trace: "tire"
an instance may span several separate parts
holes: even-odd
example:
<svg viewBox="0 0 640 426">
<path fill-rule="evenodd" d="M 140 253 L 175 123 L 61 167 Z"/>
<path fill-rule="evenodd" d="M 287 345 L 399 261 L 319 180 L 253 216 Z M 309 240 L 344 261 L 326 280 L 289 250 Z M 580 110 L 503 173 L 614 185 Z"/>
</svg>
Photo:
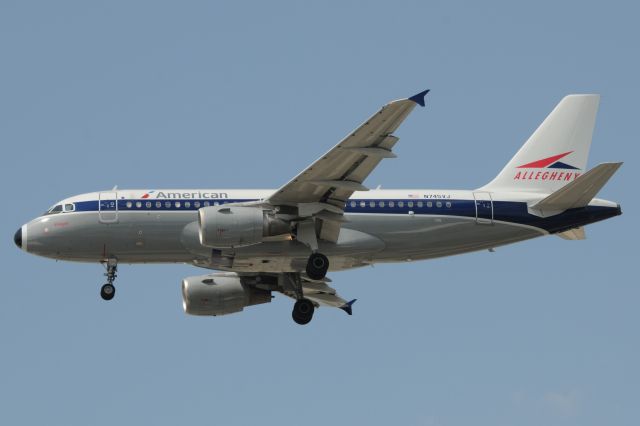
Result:
<svg viewBox="0 0 640 426">
<path fill-rule="evenodd" d="M 295 302 L 292 313 L 292 317 L 294 321 L 298 324 L 303 325 L 308 324 L 312 320 L 315 308 L 313 304 L 310 300 L 306 299 L 302 299 Z"/>
<path fill-rule="evenodd" d="M 307 264 L 306 268 L 306 272 L 307 276 L 313 280 L 321 280 L 325 277 L 329 267 L 329 262 L 328 258 L 324 255 L 320 253 L 312 253 L 309 258 Z"/>
<path fill-rule="evenodd" d="M 108 284 L 105 284 L 101 287 L 100 294 L 103 300 L 109 301 L 110 300 L 115 296 L 115 288 L 112 284 L 106 283 Z"/>
</svg>

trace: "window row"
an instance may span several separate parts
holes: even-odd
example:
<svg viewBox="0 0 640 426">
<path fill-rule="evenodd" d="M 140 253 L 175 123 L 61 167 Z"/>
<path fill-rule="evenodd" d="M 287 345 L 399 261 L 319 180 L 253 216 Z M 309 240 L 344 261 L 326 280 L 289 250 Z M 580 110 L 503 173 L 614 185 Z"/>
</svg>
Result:
<svg viewBox="0 0 640 426">
<path fill-rule="evenodd" d="M 206 201 L 202 202 L 198 201 L 183 201 L 157 201 L 153 202 L 149 201 L 144 202 L 140 201 L 132 202 L 134 201 L 126 201 L 125 206 L 128 209 L 133 209 L 134 207 L 138 209 L 142 208 L 143 206 L 148 209 L 152 208 L 155 204 L 155 208 L 159 209 L 164 207 L 165 208 L 183 208 L 187 209 L 194 208 L 198 209 L 202 207 L 208 207 L 212 205 L 217 205 L 224 204 L 226 201 L 212 201 L 214 202 Z"/>
<path fill-rule="evenodd" d="M 444 207 L 451 208 L 453 204 L 449 201 L 444 202 L 442 201 L 416 201 L 386 201 L 382 200 L 378 201 L 357 201 L 351 200 L 349 204 L 351 208 L 367 208 L 383 208 L 387 207 L 392 208 L 404 208 L 405 206 L 409 208 L 434 208 L 432 207 L 440 208 Z M 198 209 L 202 207 L 208 207 L 212 205 L 216 206 L 225 203 L 225 201 L 206 201 L 202 202 L 198 201 L 148 201 L 144 202 L 140 201 L 126 201 L 124 206 L 128 209 L 139 209 L 143 208 L 150 209 L 155 206 L 156 209 L 167 208 L 180 208 L 189 209 L 193 208 Z"/>
<path fill-rule="evenodd" d="M 388 206 L 390 208 L 395 208 L 396 206 L 399 208 L 404 208 L 406 203 L 406 207 L 413 208 L 415 205 L 418 208 L 422 208 L 426 205 L 427 208 L 432 208 L 435 204 L 435 207 L 439 208 L 443 208 L 443 204 L 446 208 L 451 208 L 453 204 L 449 201 L 444 202 L 438 201 L 434 202 L 430 201 L 425 202 L 421 201 L 416 202 L 410 201 L 406 202 L 402 201 L 385 201 L 362 201 L 358 202 L 354 201 L 350 201 L 350 207 L 355 208 L 359 206 L 361 208 L 366 208 L 367 206 L 371 208 L 379 207 L 380 208 L 384 208 Z"/>
</svg>

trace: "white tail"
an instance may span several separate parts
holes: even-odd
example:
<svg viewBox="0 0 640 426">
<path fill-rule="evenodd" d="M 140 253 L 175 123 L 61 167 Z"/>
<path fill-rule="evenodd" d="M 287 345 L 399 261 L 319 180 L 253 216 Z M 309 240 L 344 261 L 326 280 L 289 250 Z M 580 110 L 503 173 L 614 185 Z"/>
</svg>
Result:
<svg viewBox="0 0 640 426">
<path fill-rule="evenodd" d="M 599 101 L 599 95 L 578 94 L 565 96 L 505 167 L 492 181 L 480 189 L 490 191 L 529 192 L 552 193 L 583 174 L 586 168 Z"/>
</svg>

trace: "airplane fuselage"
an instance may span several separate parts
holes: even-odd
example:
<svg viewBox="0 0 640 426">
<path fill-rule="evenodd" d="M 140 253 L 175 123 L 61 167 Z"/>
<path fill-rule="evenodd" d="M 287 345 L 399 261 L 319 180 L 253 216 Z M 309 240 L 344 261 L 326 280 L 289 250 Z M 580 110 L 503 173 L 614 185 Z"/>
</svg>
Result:
<svg viewBox="0 0 640 426">
<path fill-rule="evenodd" d="M 31 253 L 56 259 L 87 262 L 98 262 L 114 258 L 120 263 L 189 263 L 208 268 L 241 272 L 292 272 L 304 270 L 310 248 L 295 239 L 295 234 L 266 239 L 258 244 L 219 250 L 201 245 L 199 237 L 198 210 L 202 207 L 266 199 L 274 190 L 119 190 L 84 194 L 63 200 L 46 214 L 33 220 L 21 228 L 21 248 Z M 552 233 L 561 232 L 621 214 L 617 203 L 596 199 L 592 200 L 587 207 L 569 210 L 545 218 L 532 213 L 528 206 L 546 196 L 538 193 L 502 193 L 460 190 L 373 190 L 354 193 L 344 208 L 346 221 L 342 225 L 337 243 L 319 242 L 321 251 L 330 259 L 330 270 L 340 270 L 383 262 L 401 262 L 433 258 L 492 248 Z"/>
</svg>

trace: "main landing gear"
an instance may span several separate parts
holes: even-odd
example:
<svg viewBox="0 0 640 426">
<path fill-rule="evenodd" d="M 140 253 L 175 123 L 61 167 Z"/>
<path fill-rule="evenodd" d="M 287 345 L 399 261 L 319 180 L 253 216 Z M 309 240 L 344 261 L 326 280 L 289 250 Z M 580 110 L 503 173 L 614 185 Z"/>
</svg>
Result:
<svg viewBox="0 0 640 426">
<path fill-rule="evenodd" d="M 308 324 L 312 320 L 315 308 L 313 304 L 309 299 L 304 298 L 296 301 L 293 308 L 292 315 L 293 320 L 298 324 L 303 325 Z"/>
<path fill-rule="evenodd" d="M 315 309 L 315 307 L 312 301 L 304 297 L 301 278 L 299 273 L 284 273 L 285 280 L 284 283 L 285 288 L 290 296 L 295 296 L 296 301 L 292 311 L 292 319 L 298 324 L 303 325 L 307 324 L 312 320 Z"/>
<path fill-rule="evenodd" d="M 108 301 L 112 299 L 115 295 L 115 287 L 113 284 L 117 275 L 117 261 L 114 259 L 109 259 L 105 264 L 107 272 L 104 274 L 107 278 L 107 283 L 102 286 L 100 292 L 102 299 Z"/>
<path fill-rule="evenodd" d="M 292 315 L 293 320 L 298 324 L 303 325 L 307 324 L 312 320 L 315 309 L 314 303 L 310 300 L 305 298 L 303 293 L 300 274 L 287 274 L 288 278 L 289 288 L 295 294 L 296 300 L 293 308 Z M 324 279 L 329 267 L 329 259 L 324 255 L 314 251 L 309 258 L 306 267 L 306 275 L 312 280 L 320 280 Z"/>
<path fill-rule="evenodd" d="M 315 252 L 310 255 L 306 267 L 306 272 L 307 276 L 313 280 L 321 280 L 325 277 L 329 267 L 329 260 L 325 255 Z"/>
</svg>

